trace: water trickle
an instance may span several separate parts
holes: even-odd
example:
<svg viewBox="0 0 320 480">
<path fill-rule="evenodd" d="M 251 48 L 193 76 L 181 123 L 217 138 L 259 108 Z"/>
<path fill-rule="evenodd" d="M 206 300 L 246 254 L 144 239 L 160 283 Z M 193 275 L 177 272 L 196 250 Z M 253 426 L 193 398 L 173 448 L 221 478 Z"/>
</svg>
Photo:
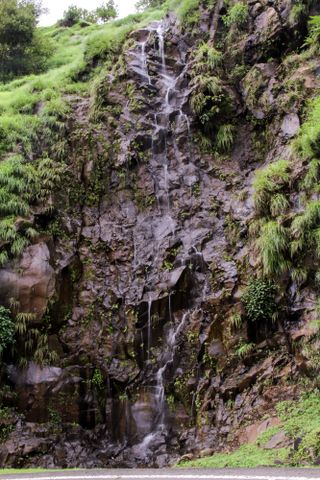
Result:
<svg viewBox="0 0 320 480">
<path fill-rule="evenodd" d="M 171 323 L 172 321 L 172 316 L 171 301 L 171 291 L 168 295 L 168 303 L 169 315 L 169 319 Z"/>
<path fill-rule="evenodd" d="M 165 51 L 164 42 L 164 33 L 162 24 L 159 24 L 159 25 L 156 31 L 158 36 L 159 46 L 159 55 L 161 59 L 162 70 L 165 71 L 166 69 Z"/>
<path fill-rule="evenodd" d="M 166 348 L 162 356 L 162 364 L 156 374 L 156 402 L 158 414 L 156 429 L 164 429 L 165 425 L 165 409 L 166 405 L 165 396 L 165 373 L 169 365 L 173 364 L 176 352 L 177 346 L 177 341 L 179 338 L 179 336 L 184 327 L 189 314 L 188 312 L 183 314 L 182 318 L 177 327 L 172 324 L 166 336 L 165 341 Z M 170 295 L 169 297 L 169 303 L 170 301 Z"/>
<path fill-rule="evenodd" d="M 148 81 L 148 84 L 151 85 L 151 78 L 148 71 L 147 57 L 145 49 L 147 41 L 148 40 L 145 41 L 140 43 L 141 53 L 140 52 L 141 60 L 141 68 L 143 73 L 145 77 Z"/>
<path fill-rule="evenodd" d="M 151 339 L 151 315 L 152 301 L 151 297 L 149 297 L 148 302 L 148 330 L 147 349 L 147 358 L 149 361 L 150 357 Z"/>
</svg>

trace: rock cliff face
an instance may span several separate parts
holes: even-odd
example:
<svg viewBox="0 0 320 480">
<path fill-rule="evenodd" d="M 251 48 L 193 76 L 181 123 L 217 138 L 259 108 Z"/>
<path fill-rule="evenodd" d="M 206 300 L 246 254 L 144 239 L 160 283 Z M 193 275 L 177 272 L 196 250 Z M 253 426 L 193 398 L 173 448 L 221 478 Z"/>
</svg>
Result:
<svg viewBox="0 0 320 480">
<path fill-rule="evenodd" d="M 227 9 L 223 3 L 212 6 L 200 5 L 196 27 L 181 25 L 174 13 L 130 35 L 112 72 L 101 75 L 92 98 L 69 97 L 72 112 L 67 124 L 68 154 L 68 179 L 54 200 L 55 210 L 51 217 L 38 211 L 38 222 L 56 227 L 24 251 L 22 258 L 0 269 L 0 296 L 6 306 L 13 297 L 27 317 L 27 325 L 45 332 L 52 361 L 36 362 L 29 353 L 22 368 L 18 361 L 23 341 L 19 340 L 16 354 L 6 356 L 1 377 L 13 390 L 4 397 L 4 403 L 17 409 L 11 420 L 13 427 L 0 446 L 0 464 L 11 466 L 163 466 L 173 463 L 183 454 L 216 451 L 237 445 L 254 436 L 263 416 L 273 417 L 276 402 L 297 397 L 299 372 L 306 367 L 306 360 L 293 343 L 308 335 L 308 320 L 313 317 L 315 292 L 308 284 L 298 292 L 295 283 L 287 278 L 281 280 L 285 293 L 276 300 L 283 308 L 277 321 L 254 322 L 246 317 L 242 297 L 250 280 L 255 277 L 262 264 L 248 227 L 256 215 L 253 197 L 252 182 L 256 169 L 273 161 L 292 158 L 291 140 L 299 131 L 303 101 L 317 90 L 319 61 L 314 57 L 289 62 L 304 41 L 309 6 L 296 16 L 291 0 L 268 2 L 252 0 L 245 4 L 249 11 L 240 30 L 233 24 L 226 30 Z M 209 134 L 192 103 L 199 88 L 196 72 L 200 42 L 223 49 L 223 59 L 218 67 L 221 90 Z M 207 148 L 203 140 L 209 136 L 217 144 L 218 127 L 231 125 L 233 139 L 231 148 Z"/>
</svg>

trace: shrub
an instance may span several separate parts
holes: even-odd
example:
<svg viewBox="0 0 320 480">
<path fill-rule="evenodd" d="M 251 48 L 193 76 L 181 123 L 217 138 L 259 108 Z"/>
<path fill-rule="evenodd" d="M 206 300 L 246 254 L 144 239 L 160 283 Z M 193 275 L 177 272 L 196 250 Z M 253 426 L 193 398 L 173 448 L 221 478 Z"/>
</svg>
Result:
<svg viewBox="0 0 320 480">
<path fill-rule="evenodd" d="M 234 26 L 239 28 L 243 26 L 246 22 L 248 17 L 248 7 L 247 5 L 240 2 L 234 5 L 228 10 L 227 14 L 222 17 L 222 20 L 225 25 L 225 26 L 229 27 Z"/>
<path fill-rule="evenodd" d="M 0 306 L 0 356 L 8 346 L 14 342 L 15 328 L 14 322 L 11 317 L 11 313 L 9 309 L 5 308 L 4 306 Z"/>
<path fill-rule="evenodd" d="M 0 3 L 0 80 L 7 81 L 15 76 L 42 71 L 45 67 L 47 59 L 52 53 L 52 47 L 49 41 L 45 42 L 40 33 L 36 29 L 37 19 L 41 12 L 36 2 L 33 1 L 7 0 Z"/>
<path fill-rule="evenodd" d="M 249 319 L 254 322 L 257 321 L 268 321 L 273 319 L 277 310 L 277 306 L 275 301 L 276 287 L 274 283 L 267 279 L 258 279 L 252 281 L 249 285 L 242 299 L 246 314 Z"/>
</svg>

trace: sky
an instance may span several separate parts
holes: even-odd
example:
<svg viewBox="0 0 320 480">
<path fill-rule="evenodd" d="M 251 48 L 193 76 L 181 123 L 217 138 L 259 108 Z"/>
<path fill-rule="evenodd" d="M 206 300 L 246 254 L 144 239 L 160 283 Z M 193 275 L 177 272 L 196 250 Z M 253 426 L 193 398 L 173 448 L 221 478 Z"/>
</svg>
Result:
<svg viewBox="0 0 320 480">
<path fill-rule="evenodd" d="M 56 21 L 62 17 L 63 13 L 68 7 L 70 5 L 75 5 L 79 7 L 88 9 L 89 10 L 93 10 L 103 2 L 103 0 L 43 0 L 42 3 L 44 8 L 48 10 L 47 14 L 41 16 L 39 24 L 42 26 L 48 26 L 53 25 Z M 134 13 L 135 9 L 134 6 L 137 0 L 117 0 L 114 2 L 118 5 L 119 17 L 121 18 L 131 13 Z"/>
</svg>

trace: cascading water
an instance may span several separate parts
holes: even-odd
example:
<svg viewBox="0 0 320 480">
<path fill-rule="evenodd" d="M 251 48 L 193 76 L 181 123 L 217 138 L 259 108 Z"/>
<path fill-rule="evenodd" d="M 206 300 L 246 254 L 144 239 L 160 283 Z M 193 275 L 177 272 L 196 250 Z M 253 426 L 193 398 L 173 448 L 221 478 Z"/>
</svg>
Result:
<svg viewBox="0 0 320 480">
<path fill-rule="evenodd" d="M 140 76 L 140 85 L 148 92 L 157 92 L 157 100 L 154 105 L 151 117 L 153 119 L 151 137 L 151 159 L 149 163 L 149 171 L 154 183 L 154 189 L 158 204 L 157 224 L 150 222 L 150 234 L 154 246 L 153 263 L 157 263 L 158 252 L 157 231 L 165 226 L 171 233 L 171 238 L 175 238 L 175 224 L 171 211 L 170 191 L 171 187 L 170 172 L 170 164 L 172 159 L 176 160 L 179 148 L 176 144 L 176 139 L 181 131 L 190 131 L 190 126 L 187 114 L 183 112 L 187 94 L 181 94 L 179 82 L 183 80 L 187 68 L 181 68 L 181 64 L 172 67 L 166 60 L 165 41 L 166 30 L 163 22 L 152 25 L 142 31 L 143 41 L 139 41 L 133 55 L 136 60 L 134 71 Z M 166 379 L 174 374 L 177 352 L 180 336 L 186 324 L 189 315 L 186 311 L 178 321 L 172 308 L 171 294 L 168 295 L 168 305 L 165 316 L 162 320 L 164 334 L 159 352 L 158 340 L 153 337 L 153 303 L 158 297 L 150 290 L 146 295 L 146 323 L 144 329 L 145 344 L 147 352 L 147 367 L 148 383 L 145 388 L 145 396 L 150 404 L 149 431 L 144 428 L 139 428 L 137 424 L 139 442 L 133 446 L 134 451 L 143 456 L 154 449 L 154 442 L 159 442 L 159 435 L 164 442 L 168 435 L 168 415 L 165 392 Z M 136 423 L 144 420 L 139 412 L 135 417 Z M 138 265 L 136 251 L 134 257 L 134 266 Z M 145 399 L 141 398 L 140 405 L 145 404 Z M 156 43 L 156 49 L 151 48 Z"/>
</svg>

